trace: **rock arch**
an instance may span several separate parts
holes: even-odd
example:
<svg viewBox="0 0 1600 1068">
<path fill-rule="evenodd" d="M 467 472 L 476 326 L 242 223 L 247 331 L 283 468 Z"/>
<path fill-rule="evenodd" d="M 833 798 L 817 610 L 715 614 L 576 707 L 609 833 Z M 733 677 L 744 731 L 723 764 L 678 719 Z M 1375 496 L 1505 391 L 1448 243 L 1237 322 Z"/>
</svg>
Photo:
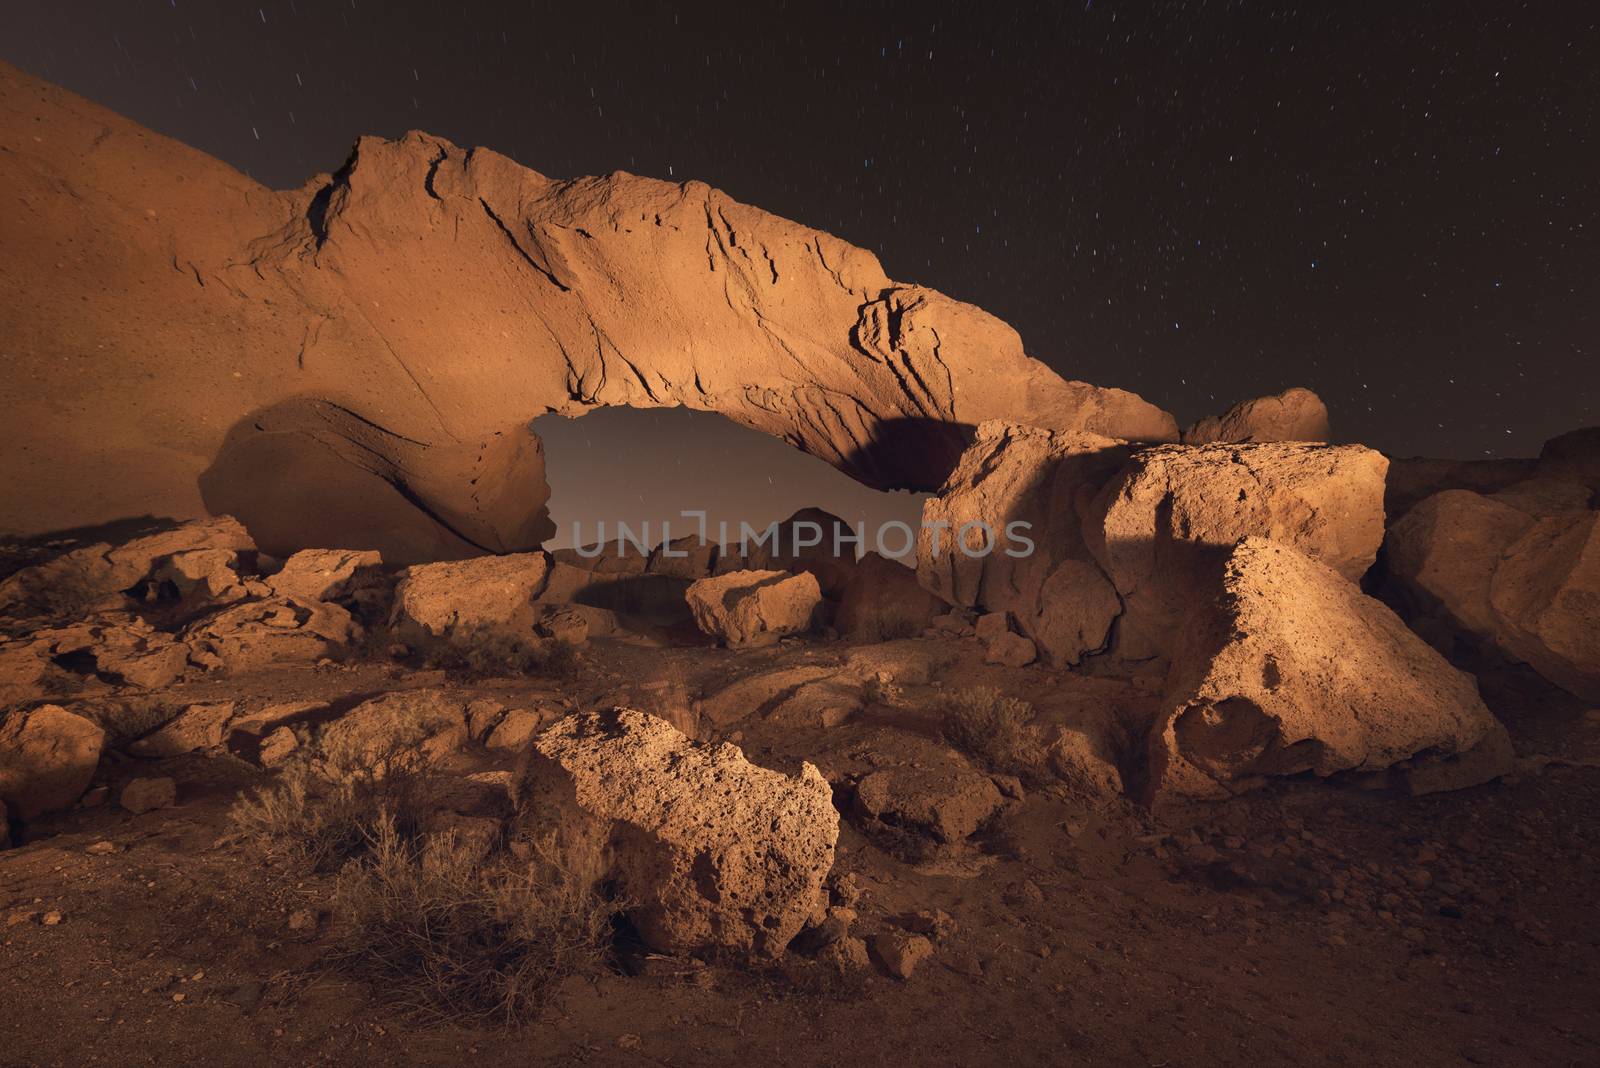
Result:
<svg viewBox="0 0 1600 1068">
<path fill-rule="evenodd" d="M 781 438 L 877 488 L 934 489 L 953 466 L 970 428 L 988 418 L 1143 440 L 1175 440 L 1172 417 L 1131 394 L 1065 380 L 1024 353 L 1018 334 L 994 316 L 929 289 L 890 281 L 871 252 L 747 206 L 699 182 L 675 184 L 624 174 L 557 182 L 486 149 L 464 149 L 426 134 L 360 139 L 345 166 L 294 191 L 271 192 L 212 159 L 5 66 L 0 126 L 12 151 L 0 155 L 0 177 L 25 195 L 1 225 L 6 245 L 35 251 L 67 239 L 74 261 L 51 278 L 26 279 L 6 335 L 23 337 L 19 384 L 0 405 L 36 463 L 7 458 L 3 530 L 25 534 L 153 510 L 179 516 L 236 508 L 272 549 L 291 549 L 297 521 L 326 541 L 379 505 L 400 557 L 528 548 L 541 538 L 542 462 L 530 419 L 611 404 L 699 407 Z M 90 341 L 103 347 L 95 365 L 52 380 L 49 373 Z M 28 137 L 43 118 L 54 133 L 44 141 Z M 366 502 L 340 520 L 339 500 Z"/>
</svg>

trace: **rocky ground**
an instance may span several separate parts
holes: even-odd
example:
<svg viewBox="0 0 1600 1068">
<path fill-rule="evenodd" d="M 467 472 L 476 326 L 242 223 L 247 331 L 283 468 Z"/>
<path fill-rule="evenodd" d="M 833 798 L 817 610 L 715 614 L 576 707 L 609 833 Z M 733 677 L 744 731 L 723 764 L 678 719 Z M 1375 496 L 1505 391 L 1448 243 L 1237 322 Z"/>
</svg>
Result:
<svg viewBox="0 0 1600 1068">
<path fill-rule="evenodd" d="M 943 687 L 989 683 L 1024 694 L 1084 687 L 1103 702 L 1106 683 L 983 664 L 976 640 L 952 638 L 860 645 L 806 639 L 751 652 L 590 640 L 571 679 L 487 679 L 474 682 L 384 661 L 298 666 L 174 685 L 159 700 L 182 707 L 231 699 L 241 712 L 294 702 L 341 709 L 390 691 L 444 689 L 456 697 L 532 709 L 625 704 L 692 711 L 705 680 L 843 667 L 851 656 L 934 665 L 930 678 L 868 705 L 843 724 L 748 722 L 735 729 L 751 761 L 780 768 L 807 758 L 833 780 L 844 813 L 834 879 L 859 893 L 851 932 L 885 948 L 924 936 L 931 952 L 902 979 L 887 973 L 882 951 L 857 968 L 829 966 L 792 952 L 763 965 L 722 966 L 662 957 L 632 960 L 567 980 L 537 1021 L 512 1028 L 419 1016 L 375 986 L 326 966 L 339 921 L 331 911 L 332 880 L 265 867 L 228 818 L 236 797 L 273 773 L 223 747 L 158 759 L 121 755 L 101 775 L 112 795 L 29 825 L 25 842 L 0 855 L 3 1063 L 339 1062 L 484 1063 L 814 1063 L 877 1055 L 907 1063 L 1234 1063 L 1246 1058 L 1313 1064 L 1592 1064 L 1600 1050 L 1595 932 L 1598 773 L 1591 768 L 1529 762 L 1512 778 L 1468 791 L 1418 798 L 1325 783 L 1285 782 L 1227 802 L 1151 816 L 1059 784 L 1009 790 L 969 838 L 922 850 L 891 834 L 847 798 L 869 767 L 964 759 L 941 745 L 926 709 Z M 152 776 L 176 780 L 176 806 L 133 815 L 115 802 L 122 783 Z M 507 755 L 475 741 L 463 749 L 475 767 L 505 766 Z M 1564 735 L 1594 740 L 1600 721 L 1568 710 Z M 1523 709 L 1499 709 L 1518 736 Z"/>
</svg>

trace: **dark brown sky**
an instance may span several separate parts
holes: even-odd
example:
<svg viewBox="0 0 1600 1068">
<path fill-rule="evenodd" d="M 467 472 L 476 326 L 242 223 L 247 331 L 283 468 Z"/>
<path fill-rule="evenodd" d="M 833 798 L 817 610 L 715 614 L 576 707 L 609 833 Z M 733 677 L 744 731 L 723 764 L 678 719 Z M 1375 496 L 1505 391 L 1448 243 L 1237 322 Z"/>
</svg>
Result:
<svg viewBox="0 0 1600 1068">
<path fill-rule="evenodd" d="M 1400 454 L 1529 455 L 1546 436 L 1600 419 L 1596 308 L 1600 308 L 1600 7 L 1586 3 L 1233 3 L 962 5 L 958 15 L 928 3 L 670 5 L 666 4 L 157 0 L 8 3 L 0 55 L 282 187 L 339 165 L 356 135 L 422 128 L 462 143 L 490 145 L 551 176 L 629 171 L 710 182 L 743 199 L 877 250 L 893 277 L 931 285 L 994 311 L 1020 329 L 1029 350 L 1068 376 L 1135 389 L 1189 420 L 1246 396 L 1306 383 L 1329 400 L 1338 433 Z"/>
</svg>

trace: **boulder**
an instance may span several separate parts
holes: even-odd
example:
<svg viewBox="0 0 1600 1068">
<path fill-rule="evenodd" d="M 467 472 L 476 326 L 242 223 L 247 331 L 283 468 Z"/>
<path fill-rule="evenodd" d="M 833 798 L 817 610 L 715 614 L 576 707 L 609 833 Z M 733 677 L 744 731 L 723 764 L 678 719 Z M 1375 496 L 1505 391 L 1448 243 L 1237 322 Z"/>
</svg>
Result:
<svg viewBox="0 0 1600 1068">
<path fill-rule="evenodd" d="M 177 803 L 177 789 L 175 781 L 169 777 L 140 777 L 126 783 L 119 795 L 119 804 L 130 813 L 139 814 L 163 808 L 174 807 Z"/>
<path fill-rule="evenodd" d="M 303 602 L 339 601 L 347 597 L 359 586 L 379 581 L 382 565 L 381 555 L 377 552 L 333 549 L 305 549 L 291 555 L 277 572 L 265 580 L 271 591 L 277 597 Z"/>
<path fill-rule="evenodd" d="M 432 688 L 396 691 L 364 702 L 323 726 L 317 740 L 326 763 L 338 775 L 356 775 L 370 773 L 381 776 L 395 770 L 407 770 L 443 764 L 467 743 L 469 736 L 467 700 L 460 694 Z"/>
<path fill-rule="evenodd" d="M 1498 626 L 1489 596 L 1493 577 L 1505 549 L 1533 524 L 1533 518 L 1521 510 L 1468 490 L 1445 490 L 1422 501 L 1391 527 L 1384 545 L 1389 575 L 1407 589 L 1423 613 L 1444 615 L 1452 624 L 1477 636 L 1492 638 Z"/>
<path fill-rule="evenodd" d="M 230 548 L 187 549 L 171 554 L 155 565 L 145 583 L 144 600 L 152 601 L 175 596 L 180 611 L 192 611 L 233 603 L 248 597 L 259 588 L 259 584 L 242 576 L 238 551 Z"/>
<path fill-rule="evenodd" d="M 1130 451 L 1124 443 L 1091 434 L 1050 431 L 998 422 L 985 422 L 938 495 L 924 502 L 917 565 L 919 583 L 949 603 L 990 613 L 1009 612 L 1017 627 L 1055 664 L 1073 664 L 1105 646 L 1112 623 L 1122 609 L 1116 591 L 1090 555 L 1081 532 L 1085 515 L 1097 492 L 1126 462 Z"/>
<path fill-rule="evenodd" d="M 28 821 L 44 814 L 69 809 L 85 791 L 97 769 L 106 733 L 88 720 L 55 705 L 45 705 L 30 711 L 11 713 L 0 725 L 0 799 L 16 818 Z"/>
<path fill-rule="evenodd" d="M 664 721 L 632 709 L 568 716 L 537 736 L 518 771 L 516 792 L 519 832 L 544 842 L 564 868 L 615 885 L 619 898 L 632 904 L 629 917 L 647 946 L 662 953 L 775 957 L 826 903 L 823 881 L 833 864 L 839 824 L 828 783 L 811 764 L 794 777 L 749 764 L 736 746 L 695 744 Z"/>
<path fill-rule="evenodd" d="M 1385 492 L 1385 511 L 1391 525 L 1403 517 L 1417 504 L 1436 493 L 1454 489 L 1464 489 L 1483 494 L 1493 494 L 1537 475 L 1537 462 L 1531 459 L 1461 460 L 1425 458 L 1391 458 Z"/>
<path fill-rule="evenodd" d="M 974 635 L 981 641 L 987 644 L 1004 635 L 1012 633 L 1009 612 L 1003 610 L 982 615 L 974 622 Z"/>
<path fill-rule="evenodd" d="M 1586 427 L 1551 439 L 1544 444 L 1537 462 L 1537 471 L 1540 476 L 1578 483 L 1600 492 L 1600 427 Z"/>
<path fill-rule="evenodd" d="M 258 763 L 264 768 L 269 769 L 280 766 L 289 760 L 292 755 L 300 749 L 300 739 L 292 727 L 282 726 L 269 732 L 261 741 L 257 755 Z"/>
<path fill-rule="evenodd" d="M 1222 415 L 1204 418 L 1184 430 L 1181 441 L 1186 445 L 1221 443 L 1254 443 L 1288 441 L 1301 442 L 1327 442 L 1330 437 L 1328 409 L 1315 392 L 1302 387 L 1293 387 L 1279 394 L 1247 400 L 1235 405 Z"/>
<path fill-rule="evenodd" d="M 220 747 L 224 743 L 225 729 L 236 708 L 235 701 L 226 701 L 192 704 L 183 709 L 177 716 L 154 732 L 132 743 L 128 749 L 134 755 L 144 757 L 171 757 L 195 751 Z"/>
<path fill-rule="evenodd" d="M 545 589 L 551 570 L 551 559 L 540 551 L 415 565 L 402 571 L 396 587 L 390 625 L 401 640 L 419 644 L 486 629 L 522 639 L 531 635 L 533 602 Z"/>
<path fill-rule="evenodd" d="M 721 549 L 718 543 L 704 541 L 697 536 L 691 535 L 673 540 L 655 548 L 649 556 L 645 569 L 647 573 L 687 579 L 692 581 L 712 574 Z"/>
<path fill-rule="evenodd" d="M 610 613 L 585 606 L 561 605 L 536 605 L 531 618 L 534 632 L 540 636 L 575 646 L 586 644 L 591 633 L 592 624 L 599 621 L 604 628 L 609 622 Z"/>
<path fill-rule="evenodd" d="M 952 753 L 945 759 L 925 764 L 889 766 L 867 774 L 855 785 L 854 814 L 867 822 L 868 829 L 919 835 L 944 848 L 959 846 L 1003 806 L 1004 800 L 991 778 Z"/>
<path fill-rule="evenodd" d="M 809 629 L 821 600 L 821 592 L 815 577 L 807 571 L 792 575 L 784 571 L 737 571 L 696 581 L 687 590 L 686 599 L 697 626 L 703 633 L 717 638 L 731 647 L 748 647 L 769 644 L 786 635 L 800 633 Z"/>
<path fill-rule="evenodd" d="M 1285 443 L 1157 447 L 1138 452 L 1098 494 L 1084 521 L 1087 546 L 1121 598 L 1124 610 L 1117 624 L 1115 653 L 1126 660 L 1160 659 L 1172 645 L 1177 625 L 1196 594 L 1195 582 L 1214 573 L 1216 564 L 1241 538 L 1257 535 L 1293 547 L 1355 584 L 1372 565 L 1384 534 L 1383 492 L 1387 460 L 1366 447 Z"/>
<path fill-rule="evenodd" d="M 41 564 L 22 569 L 0 583 L 0 614 L 21 616 L 67 612 L 85 614 L 95 607 L 123 607 L 125 592 L 147 585 L 157 568 L 176 554 L 218 549 L 222 556 L 202 558 L 210 562 L 227 558 L 228 553 L 255 549 L 243 526 L 229 515 L 195 520 L 139 536 L 114 546 L 103 542 L 76 549 Z"/>
<path fill-rule="evenodd" d="M 919 964 L 935 956 L 935 946 L 926 936 L 891 930 L 875 934 L 869 945 L 871 958 L 879 964 L 887 975 L 900 980 L 909 980 Z"/>
<path fill-rule="evenodd" d="M 179 679 L 189 666 L 190 646 L 134 616 L 108 612 L 81 623 L 35 631 L 32 638 L 5 644 L 6 653 L 0 654 L 0 662 L 9 662 L 5 672 L 20 684 L 30 675 L 35 675 L 34 687 L 55 668 L 112 685 L 154 689 L 167 686 Z M 28 656 L 39 662 L 36 673 L 26 670 L 22 664 Z"/>
<path fill-rule="evenodd" d="M 199 619 L 181 632 L 192 662 L 209 670 L 230 674 L 250 672 L 281 663 L 314 663 L 324 658 L 342 655 L 363 632 L 348 610 L 334 603 L 320 601 L 304 602 L 275 597 L 240 603 Z"/>
<path fill-rule="evenodd" d="M 837 599 L 854 574 L 858 546 L 854 529 L 843 519 L 818 508 L 801 508 L 781 523 L 774 524 L 773 536 L 759 543 L 752 538 L 742 567 L 747 570 L 781 570 L 796 574 L 809 573 L 814 576 L 824 598 Z"/>
<path fill-rule="evenodd" d="M 493 750 L 521 751 L 551 718 L 540 710 L 514 709 L 507 712 L 504 717 L 491 731 L 485 741 L 486 747 Z"/>
<path fill-rule="evenodd" d="M 1023 667 L 1034 662 L 1037 656 L 1037 650 L 1034 641 L 1006 630 L 988 642 L 985 654 L 985 662 L 1013 668 Z"/>
<path fill-rule="evenodd" d="M 876 642 L 916 636 L 928 627 L 934 618 L 949 608 L 940 598 L 920 585 L 914 569 L 869 550 L 858 560 L 849 578 L 838 592 L 838 602 L 832 624 L 843 637 Z"/>
<path fill-rule="evenodd" d="M 1494 572 L 1490 590 L 1490 602 L 1496 624 L 1494 640 L 1509 656 L 1527 663 L 1547 679 L 1588 701 L 1600 701 L 1600 512 L 1580 512 L 1538 519 L 1506 548 Z"/>
<path fill-rule="evenodd" d="M 1474 679 L 1452 667 L 1385 606 L 1366 596 L 1344 576 L 1291 547 L 1253 536 L 1233 548 L 1214 577 L 1210 597 L 1198 596 L 1177 638 L 1161 712 L 1151 736 L 1149 799 L 1217 797 L 1259 785 L 1266 777 L 1384 770 L 1416 756 L 1434 757 L 1468 753 L 1503 728 L 1482 703 Z M 1481 769 L 1483 779 L 1510 770 L 1503 766 Z"/>
<path fill-rule="evenodd" d="M 1550 497 L 1505 491 L 1487 496 L 1464 490 L 1449 490 L 1425 499 L 1390 529 L 1386 551 L 1390 576 L 1406 593 L 1419 619 L 1436 618 L 1516 661 L 1524 662 L 1554 683 L 1587 700 L 1600 697 L 1600 512 L 1547 507 Z"/>
</svg>

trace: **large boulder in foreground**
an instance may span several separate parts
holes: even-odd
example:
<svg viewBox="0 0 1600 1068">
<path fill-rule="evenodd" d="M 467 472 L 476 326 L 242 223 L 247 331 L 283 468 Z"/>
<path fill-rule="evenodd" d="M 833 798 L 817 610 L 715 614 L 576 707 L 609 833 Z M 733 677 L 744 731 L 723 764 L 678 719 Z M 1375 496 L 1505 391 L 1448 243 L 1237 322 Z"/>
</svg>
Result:
<svg viewBox="0 0 1600 1068">
<path fill-rule="evenodd" d="M 533 837 L 567 870 L 615 885 L 621 898 L 631 903 L 629 917 L 647 945 L 668 954 L 777 956 L 825 901 L 822 881 L 832 867 L 839 826 L 829 784 L 809 762 L 796 777 L 751 765 L 736 746 L 695 744 L 663 720 L 639 711 L 622 708 L 566 717 L 537 736 L 516 776 L 520 833 Z"/>
<path fill-rule="evenodd" d="M 976 437 L 937 496 L 925 501 L 918 543 L 918 577 L 921 584 L 949 603 L 991 612 L 1009 612 L 1019 628 L 1056 664 L 1071 664 L 1104 647 L 1121 604 L 1114 587 L 1091 557 L 1081 532 L 1083 518 L 1100 487 L 1126 463 L 1131 452 L 1127 444 L 1091 434 L 1051 431 L 993 421 L 978 426 Z"/>
<path fill-rule="evenodd" d="M 1293 387 L 1279 394 L 1247 400 L 1235 405 L 1222 415 L 1201 419 L 1183 432 L 1182 443 L 1188 445 L 1219 443 L 1255 443 L 1284 441 L 1327 442 L 1331 434 L 1327 407 L 1317 394 L 1303 387 Z"/>
<path fill-rule="evenodd" d="M 1185 622 L 1171 663 L 1163 711 L 1150 738 L 1150 799 L 1221 797 L 1260 784 L 1266 777 L 1384 770 L 1417 757 L 1424 763 L 1458 760 L 1481 782 L 1510 770 L 1510 749 L 1502 727 L 1481 701 L 1474 679 L 1452 667 L 1384 605 L 1368 597 L 1342 575 L 1293 548 L 1250 537 L 1231 550 L 1212 598 L 1197 600 Z M 1451 786 L 1468 785 L 1457 775 Z"/>
<path fill-rule="evenodd" d="M 1422 501 L 1390 530 L 1387 545 L 1389 574 L 1409 595 L 1412 608 L 1423 617 L 1434 617 L 1530 667 L 1554 683 L 1588 700 L 1600 700 L 1600 513 L 1562 502 L 1566 495 L 1533 490 L 1572 484 L 1535 479 L 1488 496 L 1465 490 L 1447 490 Z"/>
<path fill-rule="evenodd" d="M 17 817 L 27 821 L 44 814 L 70 808 L 86 790 L 97 768 L 106 733 L 95 723 L 55 705 L 47 705 L 25 712 L 14 712 L 0 724 L 0 801 Z"/>
<path fill-rule="evenodd" d="M 1296 548 L 1355 584 L 1373 563 L 1384 536 L 1383 494 L 1387 462 L 1381 454 L 1363 447 L 1286 443 L 1157 447 L 1138 452 L 1101 491 L 1086 520 L 1084 535 L 1090 550 L 1124 603 L 1113 652 L 1129 661 L 1164 657 L 1200 581 L 1241 537 L 1263 537 Z"/>
<path fill-rule="evenodd" d="M 686 598 L 697 626 L 703 633 L 717 638 L 731 647 L 750 647 L 770 644 L 785 635 L 799 633 L 809 629 L 821 600 L 821 592 L 815 576 L 808 572 L 762 571 L 745 570 L 732 572 L 699 580 L 689 587 Z"/>
</svg>

